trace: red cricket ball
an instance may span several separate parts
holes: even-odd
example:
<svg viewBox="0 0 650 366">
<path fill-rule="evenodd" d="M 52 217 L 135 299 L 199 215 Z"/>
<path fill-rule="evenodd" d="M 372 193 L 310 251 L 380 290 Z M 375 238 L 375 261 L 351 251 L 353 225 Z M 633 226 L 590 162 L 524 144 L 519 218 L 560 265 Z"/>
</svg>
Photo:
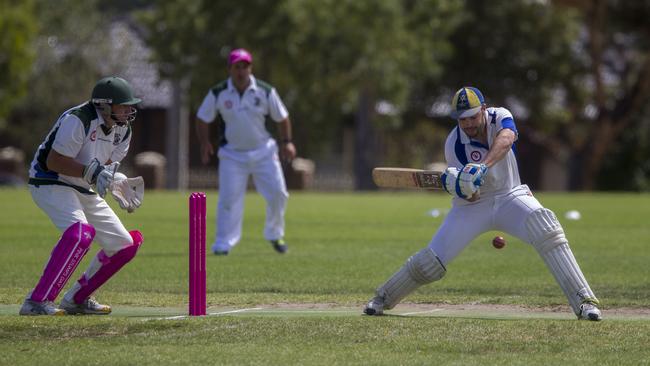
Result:
<svg viewBox="0 0 650 366">
<path fill-rule="evenodd" d="M 492 241 L 492 245 L 496 248 L 499 249 L 503 248 L 506 244 L 506 243 L 505 239 L 501 236 L 495 236 Z"/>
</svg>

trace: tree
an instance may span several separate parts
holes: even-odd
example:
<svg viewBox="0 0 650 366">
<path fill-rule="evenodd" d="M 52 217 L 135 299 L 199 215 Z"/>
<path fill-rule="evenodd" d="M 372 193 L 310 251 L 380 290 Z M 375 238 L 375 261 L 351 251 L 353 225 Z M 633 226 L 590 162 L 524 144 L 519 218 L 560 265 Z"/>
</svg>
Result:
<svg viewBox="0 0 650 366">
<path fill-rule="evenodd" d="M 357 147 L 355 152 L 357 188 L 374 188 L 370 180 L 370 169 L 381 153 L 378 130 L 384 129 L 394 122 L 399 123 L 399 116 L 379 116 L 375 107 L 379 101 L 386 101 L 398 111 L 403 110 L 410 84 L 426 76 L 434 77 L 440 73 L 439 60 L 450 51 L 445 37 L 453 26 L 460 9 L 455 1 L 412 1 L 334 0 L 312 1 L 290 0 L 269 2 L 260 0 L 221 2 L 166 0 L 141 17 L 149 30 L 149 42 L 156 51 L 156 58 L 168 75 L 175 78 L 188 77 L 192 80 L 192 100 L 199 101 L 212 82 L 225 78 L 225 58 L 229 50 L 236 47 L 247 47 L 253 52 L 255 73 L 262 78 L 269 78 L 278 89 L 289 106 L 303 153 L 320 153 L 333 144 L 346 121 L 354 120 Z M 186 16 L 176 16 L 182 11 Z"/>
<path fill-rule="evenodd" d="M 111 42 L 107 31 L 110 24 L 111 17 L 97 11 L 97 0 L 64 0 L 53 2 L 46 0 L 35 0 L 35 15 L 39 25 L 39 31 L 29 46 L 37 56 L 30 66 L 26 82 L 29 87 L 28 92 L 13 108 L 10 115 L 11 125 L 2 132 L 24 151 L 30 152 L 34 151 L 54 122 L 64 110 L 89 99 L 92 88 L 99 77 L 115 69 L 115 65 L 111 64 Z"/>
<path fill-rule="evenodd" d="M 6 118 L 12 107 L 27 93 L 28 79 L 34 57 L 34 51 L 32 47 L 32 42 L 36 35 L 37 28 L 34 10 L 34 1 L 30 0 L 21 1 L 13 0 L 1 0 L 0 25 L 0 132 L 6 125 Z"/>
<path fill-rule="evenodd" d="M 588 137 L 573 145 L 577 160 L 583 168 L 574 180 L 574 187 L 586 189 L 596 188 L 597 178 L 608 156 L 625 137 L 623 133 L 630 129 L 640 132 L 645 131 L 647 140 L 648 128 L 642 128 L 643 124 L 647 125 L 650 97 L 650 58 L 648 38 L 650 29 L 647 19 L 650 14 L 650 5 L 646 2 L 629 2 L 598 0 L 583 5 L 588 36 L 585 47 L 589 50 L 586 79 L 593 85 L 593 90 L 584 107 L 593 107 L 595 115 L 576 114 L 575 118 L 582 125 L 590 126 Z M 648 177 L 648 166 L 639 165 L 632 168 L 632 172 L 624 171 L 619 173 L 637 175 L 643 173 Z M 647 164 L 648 157 L 642 160 Z"/>
<path fill-rule="evenodd" d="M 446 65 L 445 86 L 472 84 L 484 89 L 493 104 L 503 105 L 513 110 L 521 124 L 522 136 L 534 142 L 549 156 L 561 162 L 567 167 L 571 189 L 595 189 L 604 162 L 612 159 L 610 154 L 615 151 L 626 151 L 619 148 L 625 129 L 636 128 L 644 123 L 650 92 L 650 59 L 648 55 L 648 27 L 646 19 L 650 14 L 647 2 L 595 1 L 561 1 L 557 4 L 523 1 L 489 3 L 472 0 L 467 2 L 466 21 L 452 37 L 456 50 L 455 54 Z M 439 87 L 436 93 L 440 95 L 452 92 Z"/>
</svg>

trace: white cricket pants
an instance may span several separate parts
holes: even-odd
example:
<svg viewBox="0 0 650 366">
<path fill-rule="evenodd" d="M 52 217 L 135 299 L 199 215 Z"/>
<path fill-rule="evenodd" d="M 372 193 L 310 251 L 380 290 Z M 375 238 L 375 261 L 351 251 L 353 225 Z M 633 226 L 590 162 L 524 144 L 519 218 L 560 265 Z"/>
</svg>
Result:
<svg viewBox="0 0 650 366">
<path fill-rule="evenodd" d="M 447 265 L 474 239 L 481 234 L 492 230 L 503 231 L 527 243 L 531 243 L 525 223 L 530 213 L 543 207 L 530 191 L 526 185 L 521 185 L 513 188 L 510 192 L 492 197 L 482 197 L 477 203 L 465 205 L 454 205 L 428 246 L 437 254 L 443 264 Z"/>
<path fill-rule="evenodd" d="M 266 199 L 266 216 L 263 235 L 266 240 L 275 240 L 284 237 L 284 219 L 288 193 L 278 155 L 278 148 L 273 139 L 268 144 L 260 149 L 249 152 L 237 152 L 221 147 L 219 151 L 219 192 L 217 210 L 217 227 L 215 241 L 211 250 L 228 251 L 238 243 L 241 238 L 245 193 L 247 189 L 248 177 L 252 175 L 255 188 Z"/>
<path fill-rule="evenodd" d="M 55 226 L 62 232 L 75 223 L 79 222 L 91 224 L 95 228 L 96 234 L 94 239 L 100 246 L 109 257 L 124 247 L 132 245 L 132 238 L 117 216 L 104 199 L 96 195 L 89 195 L 83 194 L 70 187 L 55 185 L 42 185 L 38 187 L 30 185 L 30 190 L 33 200 L 49 217 Z"/>
</svg>

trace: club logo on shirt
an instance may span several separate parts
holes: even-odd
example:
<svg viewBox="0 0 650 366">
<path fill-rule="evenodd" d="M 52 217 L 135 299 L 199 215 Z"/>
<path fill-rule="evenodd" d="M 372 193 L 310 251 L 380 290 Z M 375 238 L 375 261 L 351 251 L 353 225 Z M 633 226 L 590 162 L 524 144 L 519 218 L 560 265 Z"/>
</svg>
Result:
<svg viewBox="0 0 650 366">
<path fill-rule="evenodd" d="M 96 141 L 96 129 L 95 131 L 94 129 L 90 135 L 90 141 L 94 141 L 92 142 Z"/>
<path fill-rule="evenodd" d="M 477 162 L 481 161 L 482 157 L 482 155 L 480 151 L 472 151 L 470 154 L 471 159 L 476 162 Z"/>
<path fill-rule="evenodd" d="M 227 110 L 228 109 L 232 109 L 233 104 L 232 101 L 228 100 L 227 99 L 224 103 L 224 104 Z"/>
<path fill-rule="evenodd" d="M 254 104 L 256 107 L 260 105 L 261 101 L 259 97 L 255 97 Z"/>
<path fill-rule="evenodd" d="M 113 144 L 114 145 L 116 146 L 119 145 L 121 137 L 121 134 L 117 132 L 115 132 Z"/>
</svg>

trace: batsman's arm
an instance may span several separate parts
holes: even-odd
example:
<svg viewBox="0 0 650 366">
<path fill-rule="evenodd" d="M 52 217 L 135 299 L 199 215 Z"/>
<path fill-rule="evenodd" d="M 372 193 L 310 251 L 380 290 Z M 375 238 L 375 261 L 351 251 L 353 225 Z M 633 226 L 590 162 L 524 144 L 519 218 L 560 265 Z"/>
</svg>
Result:
<svg viewBox="0 0 650 366">
<path fill-rule="evenodd" d="M 489 168 L 504 158 L 507 153 L 511 148 L 516 139 L 516 135 L 514 131 L 508 128 L 502 128 L 497 135 L 483 163 Z"/>
</svg>

